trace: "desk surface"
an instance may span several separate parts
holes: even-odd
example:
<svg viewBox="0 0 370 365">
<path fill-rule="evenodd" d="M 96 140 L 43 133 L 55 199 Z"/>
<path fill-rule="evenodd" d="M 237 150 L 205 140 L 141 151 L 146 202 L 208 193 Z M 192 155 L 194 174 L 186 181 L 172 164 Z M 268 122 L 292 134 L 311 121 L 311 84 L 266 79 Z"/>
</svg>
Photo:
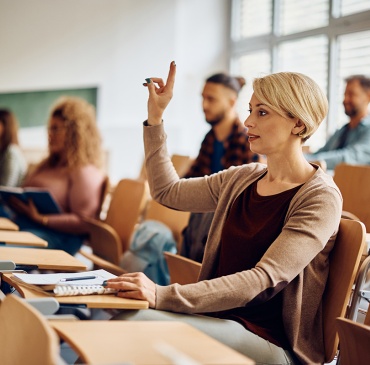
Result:
<svg viewBox="0 0 370 365">
<path fill-rule="evenodd" d="M 8 218 L 0 217 L 0 230 L 5 230 L 18 231 L 19 229 L 19 227 L 14 223 L 10 220 Z"/>
<path fill-rule="evenodd" d="M 54 297 L 60 304 L 81 304 L 85 305 L 89 308 L 94 308 L 109 309 L 113 308 L 118 309 L 146 309 L 150 306 L 147 301 L 122 298 L 118 297 L 113 294 L 107 294 L 103 295 L 88 295 L 59 297 Z M 9 284 L 15 287 L 17 291 L 21 294 L 21 296 L 27 299 L 34 298 L 41 298 L 50 297 L 50 296 L 41 292 L 30 289 L 12 280 L 12 273 L 2 273 L 2 279 Z"/>
<path fill-rule="evenodd" d="M 64 251 L 60 250 L 48 249 L 26 248 L 0 246 L 0 260 L 12 260 L 15 264 L 36 265 L 41 269 L 69 271 L 84 271 L 87 269 L 86 265 L 71 255 Z"/>
<path fill-rule="evenodd" d="M 185 323 L 168 321 L 73 321 L 49 320 L 50 325 L 57 331 L 59 336 L 70 344 L 81 357 L 83 363 L 127 363 L 139 365 L 174 364 L 175 362 L 168 355 L 175 351 L 191 358 L 201 364 L 255 364 L 252 360 Z"/>
<path fill-rule="evenodd" d="M 35 235 L 29 232 L 19 231 L 0 230 L 0 242 L 4 242 L 8 244 L 13 244 L 25 246 L 47 247 L 48 245 L 47 241 L 46 241 Z"/>
</svg>

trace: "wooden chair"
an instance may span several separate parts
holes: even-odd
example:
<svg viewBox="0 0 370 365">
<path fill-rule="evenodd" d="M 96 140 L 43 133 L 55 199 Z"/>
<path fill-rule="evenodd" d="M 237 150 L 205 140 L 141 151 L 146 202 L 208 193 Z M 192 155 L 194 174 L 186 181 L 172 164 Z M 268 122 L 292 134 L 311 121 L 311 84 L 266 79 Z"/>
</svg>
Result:
<svg viewBox="0 0 370 365">
<path fill-rule="evenodd" d="M 173 154 L 171 157 L 171 160 L 179 176 L 179 177 L 183 177 L 187 172 L 191 166 L 193 162 L 193 160 L 190 156 L 186 155 Z"/>
<path fill-rule="evenodd" d="M 370 326 L 365 325 L 343 318 L 337 318 L 336 322 L 339 335 L 340 345 L 340 365 L 365 365 L 369 364 L 370 358 Z"/>
<path fill-rule="evenodd" d="M 0 358 L 0 363 L 5 364 L 52 365 L 65 363 L 59 356 L 59 339 L 44 317 L 40 313 L 24 300 L 14 295 L 7 295 L 0 303 L 0 341 L 1 345 Z"/>
<path fill-rule="evenodd" d="M 91 260 L 94 264 L 96 268 L 103 268 L 117 275 L 124 273 L 126 271 L 118 266 L 122 253 L 128 249 L 129 245 L 129 241 L 135 226 L 138 222 L 144 204 L 146 204 L 147 198 L 145 182 L 131 179 L 122 179 L 117 185 L 112 195 L 106 217 L 104 221 L 89 218 L 84 220 L 89 227 L 89 244 L 93 250 L 93 254 L 80 250 L 81 255 Z"/>
<path fill-rule="evenodd" d="M 352 320 L 357 321 L 358 312 L 363 311 L 360 307 L 360 303 L 363 298 L 370 299 L 370 293 L 368 290 L 364 290 L 364 285 L 367 280 L 368 273 L 370 268 L 370 256 L 367 256 L 365 260 L 362 262 L 357 274 L 355 284 L 353 290 L 351 301 L 351 305 L 349 310 L 348 317 Z M 365 324 L 370 324 L 370 315 L 368 310 L 365 314 Z"/>
<path fill-rule="evenodd" d="M 103 214 L 104 216 L 104 220 L 106 216 L 106 209 L 105 204 L 106 206 L 107 197 L 109 196 L 112 189 L 109 178 L 110 177 L 106 176 L 103 182 L 102 187 L 100 199 L 100 210 L 98 216 L 99 219 L 102 219 Z"/>
<path fill-rule="evenodd" d="M 366 316 L 365 314 L 364 324 L 370 326 L 370 311 L 367 311 Z"/>
<path fill-rule="evenodd" d="M 156 220 L 161 222 L 168 226 L 171 230 L 176 241 L 178 245 L 178 252 L 180 249 L 182 238 L 181 234 L 183 230 L 187 225 L 189 220 L 190 214 L 189 212 L 180 211 L 168 208 L 164 206 L 153 200 L 150 200 L 148 204 L 144 218 L 146 220 Z"/>
<path fill-rule="evenodd" d="M 189 169 L 193 161 L 193 160 L 190 156 L 186 155 L 173 154 L 171 157 L 171 160 L 173 164 L 175 169 L 180 177 L 183 177 Z M 146 170 L 145 165 L 145 159 L 142 164 L 138 179 L 141 180 L 147 180 Z"/>
<path fill-rule="evenodd" d="M 171 284 L 177 283 L 183 285 L 197 282 L 201 267 L 201 263 L 195 261 L 180 255 L 167 252 L 163 252 L 168 266 L 170 276 L 170 280 Z"/>
<path fill-rule="evenodd" d="M 335 244 L 330 256 L 330 269 L 327 283 L 323 298 L 323 322 L 325 349 L 325 362 L 328 363 L 332 361 L 337 353 L 339 340 L 336 328 L 336 317 L 345 317 L 353 285 L 360 261 L 365 243 L 366 233 L 364 223 L 353 220 L 341 219 L 339 230 Z"/>
<path fill-rule="evenodd" d="M 370 188 L 369 190 L 370 182 L 370 166 L 360 165 L 338 164 L 335 169 L 333 178 L 342 193 L 343 199 L 343 210 L 351 213 L 356 216 L 365 224 L 367 232 L 370 232 Z"/>
</svg>

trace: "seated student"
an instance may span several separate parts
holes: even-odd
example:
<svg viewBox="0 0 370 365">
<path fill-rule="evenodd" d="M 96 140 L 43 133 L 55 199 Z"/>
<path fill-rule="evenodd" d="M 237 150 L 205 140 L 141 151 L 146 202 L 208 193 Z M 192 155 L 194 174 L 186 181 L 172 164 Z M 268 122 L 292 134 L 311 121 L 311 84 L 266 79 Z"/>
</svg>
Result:
<svg viewBox="0 0 370 365">
<path fill-rule="evenodd" d="M 81 98 L 67 97 L 59 100 L 53 108 L 48 122 L 49 154 L 24 181 L 22 187 L 35 187 L 44 188 L 48 190 L 62 209 L 62 213 L 58 214 L 43 215 L 38 212 L 31 200 L 28 205 L 16 199 L 12 199 L 11 206 L 17 214 L 14 219 L 22 231 L 29 231 L 44 239 L 48 242 L 48 248 L 65 250 L 73 255 L 79 250 L 86 236 L 87 230 L 81 217 L 96 217 L 100 207 L 104 176 L 100 168 L 102 155 L 101 148 L 101 138 L 96 123 L 94 107 Z"/>
<path fill-rule="evenodd" d="M 345 114 L 349 117 L 349 122 L 335 132 L 328 140 L 324 146 L 314 153 L 305 155 L 308 161 L 325 161 L 326 165 L 329 170 L 334 170 L 336 166 L 341 163 L 356 164 L 365 165 L 370 164 L 370 114 L 368 109 L 370 101 L 370 78 L 363 75 L 356 75 L 346 78 L 346 85 L 343 102 Z"/>
<path fill-rule="evenodd" d="M 198 282 L 193 284 L 161 286 L 155 284 L 142 273 L 128 273 L 106 282 L 106 287 L 118 289 L 120 297 L 147 300 L 154 310 L 126 311 L 117 315 L 114 319 L 135 320 L 169 320 L 184 321 L 250 357 L 258 363 L 273 364 L 324 363 L 324 351 L 322 315 L 322 298 L 329 270 L 329 254 L 334 244 L 340 221 L 342 201 L 340 192 L 330 176 L 326 174 L 316 165 L 308 163 L 302 152 L 302 143 L 314 133 L 327 114 L 328 104 L 325 94 L 311 78 L 298 73 L 282 72 L 255 79 L 253 84 L 254 92 L 249 103 L 250 115 L 246 120 L 251 151 L 267 156 L 267 165 L 258 163 L 233 167 L 210 176 L 180 180 L 173 168 L 166 147 L 166 139 L 162 119 L 163 113 L 172 97 L 176 66 L 172 62 L 166 84 L 161 78 L 148 79 L 145 85 L 149 88 L 148 119 L 144 124 L 144 139 L 148 180 L 153 198 L 165 205 L 175 209 L 198 212 L 215 211 Z"/>
<path fill-rule="evenodd" d="M 188 178 L 193 177 L 200 177 L 218 172 L 231 166 L 235 166 L 247 163 L 259 161 L 259 156 L 250 151 L 249 147 L 247 131 L 237 116 L 236 106 L 239 92 L 245 83 L 245 79 L 241 77 L 233 77 L 223 73 L 218 73 L 207 78 L 202 93 L 203 102 L 202 104 L 206 122 L 212 127 L 204 138 L 198 155 L 189 170 L 184 176 Z M 191 213 L 188 225 L 183 232 L 183 239 L 181 247 L 181 255 L 202 263 L 205 244 L 207 239 L 209 230 L 213 217 L 213 212 L 208 213 Z"/>
<path fill-rule="evenodd" d="M 6 109 L 0 109 L 0 185 L 16 187 L 21 185 L 25 176 L 27 169 L 27 163 L 18 143 L 18 124 L 15 115 L 10 111 Z"/>
</svg>

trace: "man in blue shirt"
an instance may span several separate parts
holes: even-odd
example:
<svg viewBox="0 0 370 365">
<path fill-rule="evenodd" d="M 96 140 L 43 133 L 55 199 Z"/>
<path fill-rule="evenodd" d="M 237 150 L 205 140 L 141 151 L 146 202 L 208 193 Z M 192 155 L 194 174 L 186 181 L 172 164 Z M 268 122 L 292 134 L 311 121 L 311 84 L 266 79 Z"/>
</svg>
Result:
<svg viewBox="0 0 370 365">
<path fill-rule="evenodd" d="M 306 155 L 307 159 L 311 161 L 325 161 L 326 165 L 329 170 L 334 170 L 335 166 L 340 163 L 357 164 L 370 164 L 370 116 L 368 108 L 370 101 L 370 78 L 362 75 L 355 75 L 346 79 L 346 87 L 343 102 L 345 113 L 351 119 L 348 123 L 334 133 L 328 140 L 324 146 L 314 153 Z"/>
</svg>

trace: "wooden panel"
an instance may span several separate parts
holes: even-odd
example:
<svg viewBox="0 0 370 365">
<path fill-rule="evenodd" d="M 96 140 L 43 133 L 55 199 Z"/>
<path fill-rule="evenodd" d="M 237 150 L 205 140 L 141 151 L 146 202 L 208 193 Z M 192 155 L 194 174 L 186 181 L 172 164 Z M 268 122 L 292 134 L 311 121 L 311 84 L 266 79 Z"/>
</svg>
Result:
<svg viewBox="0 0 370 365">
<path fill-rule="evenodd" d="M 1 230 L 0 233 L 0 242 L 4 242 L 8 244 L 13 244 L 25 246 L 47 247 L 48 245 L 47 241 L 46 241 L 35 235 L 29 232 L 19 231 L 9 231 Z"/>
<path fill-rule="evenodd" d="M 73 256 L 62 250 L 45 249 L 27 248 L 4 247 L 0 247 L 0 260 L 12 260 L 15 264 L 36 265 L 41 269 L 72 271 L 83 271 L 87 269 L 86 265 Z"/>
<path fill-rule="evenodd" d="M 140 365 L 160 365 L 180 363 L 173 360 L 174 353 L 184 355 L 200 364 L 228 365 L 233 364 L 255 364 L 252 360 L 210 337 L 189 325 L 181 322 L 155 321 L 64 321 L 56 321 L 50 320 L 49 322 L 61 337 L 71 345 L 81 357 L 84 363 L 104 364 L 125 363 Z"/>
</svg>

